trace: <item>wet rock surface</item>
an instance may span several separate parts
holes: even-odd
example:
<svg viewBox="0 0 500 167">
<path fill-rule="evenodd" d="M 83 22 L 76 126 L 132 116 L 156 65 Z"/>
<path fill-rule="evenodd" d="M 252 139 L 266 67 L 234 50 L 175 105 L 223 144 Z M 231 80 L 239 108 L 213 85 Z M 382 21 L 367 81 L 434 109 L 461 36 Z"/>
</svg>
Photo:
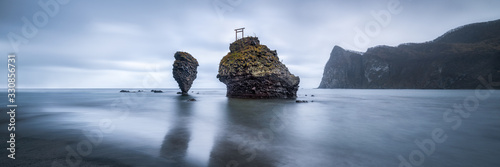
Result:
<svg viewBox="0 0 500 167">
<path fill-rule="evenodd" d="M 275 50 L 271 50 L 265 45 L 261 45 L 257 37 L 245 37 L 230 44 L 230 51 L 221 61 L 219 67 L 219 72 L 217 78 L 227 86 L 227 97 L 242 98 L 296 98 L 300 80 L 298 76 L 291 74 L 286 66 L 282 63 L 280 61 Z"/>
</svg>

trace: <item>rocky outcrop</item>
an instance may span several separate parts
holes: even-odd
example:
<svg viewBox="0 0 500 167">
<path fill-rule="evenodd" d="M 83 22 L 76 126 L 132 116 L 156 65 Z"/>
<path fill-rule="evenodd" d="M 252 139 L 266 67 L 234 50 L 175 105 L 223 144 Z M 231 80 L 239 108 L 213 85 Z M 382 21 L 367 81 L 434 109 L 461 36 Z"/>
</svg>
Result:
<svg viewBox="0 0 500 167">
<path fill-rule="evenodd" d="M 323 76 L 323 80 L 320 85 L 320 88 L 332 87 L 339 88 L 355 88 L 359 87 L 363 83 L 364 77 L 362 58 L 361 54 L 360 54 L 342 49 L 341 47 L 335 46 L 331 54 L 330 60 L 326 64 Z"/>
<path fill-rule="evenodd" d="M 368 49 L 365 53 L 361 53 L 345 50 L 338 46 L 334 47 L 330 55 L 330 58 L 325 67 L 324 73 L 319 88 L 372 88 L 397 89 L 401 88 L 412 89 L 475 89 L 482 83 L 477 78 L 481 76 L 487 79 L 490 75 L 493 81 L 500 81 L 500 20 L 488 22 L 472 24 L 455 29 L 432 41 L 424 43 L 414 44 L 403 44 L 396 47 L 380 46 Z"/>
<path fill-rule="evenodd" d="M 187 95 L 189 90 L 197 76 L 197 68 L 199 65 L 196 59 L 188 53 L 184 52 L 176 52 L 174 56 L 175 60 L 173 64 L 173 76 L 174 78 L 177 82 L 182 92 L 182 94 Z"/>
<path fill-rule="evenodd" d="M 265 45 L 260 45 L 260 42 L 257 37 L 245 37 L 230 44 L 230 52 L 221 60 L 217 77 L 220 81 L 227 85 L 227 97 L 242 98 L 296 98 L 296 94 L 300 80 L 298 76 L 291 74 L 286 66 L 279 61 L 276 50 L 272 51 Z"/>
</svg>

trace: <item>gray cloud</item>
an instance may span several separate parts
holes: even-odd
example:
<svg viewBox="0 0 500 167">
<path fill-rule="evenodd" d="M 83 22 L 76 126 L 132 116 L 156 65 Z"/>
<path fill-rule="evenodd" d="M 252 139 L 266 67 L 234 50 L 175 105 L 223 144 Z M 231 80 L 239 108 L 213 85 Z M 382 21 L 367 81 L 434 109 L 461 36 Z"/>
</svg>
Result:
<svg viewBox="0 0 500 167">
<path fill-rule="evenodd" d="M 353 42 L 356 27 L 363 29 L 365 25 L 374 19 L 371 13 L 387 9 L 388 1 L 370 1 L 366 0 L 342 1 L 335 0 L 287 1 L 282 0 L 270 1 L 261 0 L 251 1 L 247 0 L 231 1 L 240 3 L 230 4 L 224 0 L 156 1 L 120 1 L 116 0 L 102 1 L 92 0 L 86 1 L 72 0 L 68 4 L 60 6 L 58 15 L 49 18 L 47 25 L 40 28 L 36 36 L 20 46 L 18 53 L 19 83 L 20 87 L 61 87 L 65 88 L 78 87 L 178 87 L 171 75 L 171 65 L 173 61 L 173 55 L 177 50 L 187 51 L 197 58 L 200 64 L 198 77 L 193 88 L 225 87 L 216 78 L 219 61 L 229 51 L 228 46 L 234 39 L 234 28 L 246 27 L 246 35 L 257 35 L 263 44 L 278 51 L 279 56 L 294 74 L 301 76 L 301 87 L 310 88 L 317 87 L 322 76 L 323 68 L 334 45 L 339 45 L 348 49 L 363 51 L 368 47 L 379 45 L 395 45 L 408 42 L 423 42 L 431 40 L 449 30 L 465 24 L 498 19 L 500 15 L 497 9 L 500 2 L 491 0 L 475 1 L 423 1 L 400 0 L 402 10 L 400 14 L 392 16 L 390 24 L 382 28 L 377 36 L 371 38 L 368 46 L 356 47 Z M 0 1 L 0 49 L 6 54 L 14 51 L 6 35 L 11 32 L 21 35 L 22 17 L 32 20 L 35 13 L 43 10 L 36 1 L 11 1 Z M 214 2 L 226 4 L 221 16 L 213 6 Z M 0 63 L 6 64 L 6 59 L 0 59 Z M 152 78 L 157 78 L 157 82 L 152 84 Z M 45 3 L 51 0 L 40 0 Z M 352 46 L 343 46 L 347 43 Z"/>
</svg>

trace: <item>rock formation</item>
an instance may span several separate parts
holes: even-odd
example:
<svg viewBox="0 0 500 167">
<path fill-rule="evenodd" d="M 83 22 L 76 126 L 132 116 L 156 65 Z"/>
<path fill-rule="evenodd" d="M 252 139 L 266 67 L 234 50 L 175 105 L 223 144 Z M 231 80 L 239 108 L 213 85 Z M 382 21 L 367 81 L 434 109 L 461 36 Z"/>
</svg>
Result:
<svg viewBox="0 0 500 167">
<path fill-rule="evenodd" d="M 477 78 L 481 76 L 488 80 L 490 75 L 493 81 L 500 81 L 500 20 L 489 22 L 468 25 L 452 30 L 431 42 L 421 43 L 402 44 L 396 47 L 380 46 L 368 49 L 365 53 L 361 53 L 345 50 L 338 46 L 334 47 L 330 55 L 330 58 L 326 65 L 321 83 L 319 88 L 382 88 L 397 89 L 401 88 L 412 89 L 476 89 L 482 82 Z"/>
<path fill-rule="evenodd" d="M 300 80 L 297 76 L 291 74 L 286 66 L 279 61 L 276 50 L 272 51 L 266 45 L 260 45 L 260 42 L 257 37 L 245 37 L 230 44 L 230 52 L 221 60 L 217 77 L 220 81 L 227 85 L 227 97 L 242 98 L 296 98 L 296 94 Z"/>
<path fill-rule="evenodd" d="M 197 68 L 199 65 L 196 59 L 188 53 L 178 51 L 180 52 L 176 52 L 174 56 L 176 60 L 174 61 L 173 66 L 173 76 L 174 78 L 177 82 L 181 90 L 183 95 L 187 95 L 189 90 L 197 76 Z"/>
</svg>

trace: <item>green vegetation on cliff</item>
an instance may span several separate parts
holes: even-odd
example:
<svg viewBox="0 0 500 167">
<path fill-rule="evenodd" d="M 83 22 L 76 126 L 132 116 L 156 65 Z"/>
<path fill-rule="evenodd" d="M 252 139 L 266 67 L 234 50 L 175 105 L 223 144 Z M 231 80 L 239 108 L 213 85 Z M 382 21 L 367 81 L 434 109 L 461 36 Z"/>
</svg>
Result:
<svg viewBox="0 0 500 167">
<path fill-rule="evenodd" d="M 219 72 L 217 78 L 227 86 L 227 97 L 244 98 L 295 98 L 300 80 L 300 78 L 290 73 L 288 69 L 279 59 L 276 51 L 272 51 L 266 45 L 261 45 L 257 37 L 245 37 L 230 44 L 230 51 L 221 61 L 219 67 Z"/>
<path fill-rule="evenodd" d="M 231 52 L 228 53 L 221 61 L 219 67 L 219 75 L 224 76 L 231 76 L 247 74 L 251 74 L 255 77 L 260 77 L 273 74 L 282 75 L 283 73 L 282 69 L 289 73 L 285 65 L 280 62 L 278 57 L 276 51 L 272 51 L 265 45 L 260 45 L 257 37 L 247 37 L 238 40 L 231 44 L 230 48 Z"/>
</svg>

